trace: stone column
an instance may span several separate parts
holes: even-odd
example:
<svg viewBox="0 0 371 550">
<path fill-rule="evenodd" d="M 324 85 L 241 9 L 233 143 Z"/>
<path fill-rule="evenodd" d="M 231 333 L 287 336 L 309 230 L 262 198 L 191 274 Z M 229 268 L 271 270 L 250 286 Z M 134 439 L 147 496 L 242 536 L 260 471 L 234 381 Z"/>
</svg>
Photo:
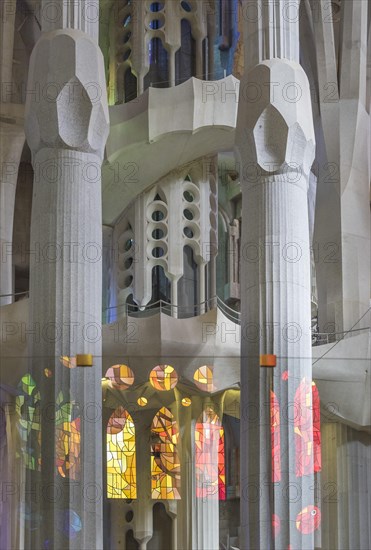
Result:
<svg viewBox="0 0 371 550">
<path fill-rule="evenodd" d="M 38 85 L 43 92 L 39 98 L 28 96 L 26 106 L 26 135 L 31 150 L 35 175 L 31 230 L 30 295 L 30 325 L 40 331 L 38 337 L 30 338 L 30 369 L 41 391 L 42 407 L 42 461 L 40 510 L 42 521 L 31 544 L 32 548 L 80 548 L 103 549 L 102 502 L 104 491 L 102 484 L 101 385 L 102 246 L 101 194 L 101 166 L 109 125 L 103 58 L 97 44 L 97 24 L 87 24 L 84 2 L 54 2 L 53 6 L 60 9 L 53 28 L 50 12 L 46 9 L 51 2 L 43 3 L 43 13 L 49 13 L 49 19 L 43 22 L 43 32 L 33 51 L 30 64 L 28 88 L 33 89 Z M 61 391 L 65 401 L 73 401 L 80 412 L 80 465 L 73 476 L 65 466 L 64 478 L 57 473 L 55 416 L 56 398 Z M 93 354 L 93 366 L 68 368 L 59 360 L 61 356 L 73 357 L 77 354 Z M 81 529 L 74 532 L 72 510 L 81 518 Z M 44 368 L 49 369 L 48 378 L 44 374 Z M 66 461 L 75 459 L 67 456 Z"/>
<path fill-rule="evenodd" d="M 296 515 L 313 500 L 313 475 L 296 476 L 294 423 L 295 409 L 293 405 L 295 392 L 303 378 L 311 382 L 311 315 L 310 308 L 311 290 L 307 194 L 309 173 L 314 157 L 314 135 L 308 78 L 299 64 L 298 20 L 299 1 L 273 0 L 265 4 L 258 1 L 242 6 L 251 14 L 245 18 L 245 75 L 241 85 L 237 137 L 237 146 L 241 162 L 242 215 L 241 262 L 241 319 L 242 329 L 241 366 L 241 549 L 259 548 L 313 548 L 313 534 L 302 535 L 296 526 Z M 280 445 L 281 479 L 273 484 L 270 420 L 270 391 L 275 391 L 280 407 Z M 274 369 L 260 367 L 259 354 L 276 354 L 278 364 Z M 279 517 L 280 525 L 275 538 L 271 526 L 273 512 Z"/>
</svg>

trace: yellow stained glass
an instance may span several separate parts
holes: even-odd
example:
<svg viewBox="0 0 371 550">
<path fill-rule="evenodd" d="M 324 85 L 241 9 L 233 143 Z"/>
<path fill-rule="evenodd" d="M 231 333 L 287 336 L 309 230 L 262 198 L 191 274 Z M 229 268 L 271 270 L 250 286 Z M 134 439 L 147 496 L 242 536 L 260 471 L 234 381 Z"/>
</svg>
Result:
<svg viewBox="0 0 371 550">
<path fill-rule="evenodd" d="M 181 402 L 183 406 L 188 407 L 192 404 L 192 402 L 190 398 L 184 397 L 186 398 L 183 398 Z"/>
<path fill-rule="evenodd" d="M 168 391 L 174 388 L 178 381 L 178 376 L 175 370 L 172 366 L 168 365 L 158 365 L 150 372 L 149 379 L 151 384 L 156 390 L 161 391 Z"/>
<path fill-rule="evenodd" d="M 203 391 L 210 392 L 215 390 L 213 379 L 213 370 L 211 366 L 204 365 L 195 371 L 194 376 L 194 380 L 197 387 Z"/>
<path fill-rule="evenodd" d="M 162 407 L 155 416 L 153 420 L 151 432 L 151 457 L 152 499 L 180 499 L 180 463 L 177 449 L 177 445 L 179 434 L 176 421 L 170 411 L 166 408 Z"/>
<path fill-rule="evenodd" d="M 113 498 L 133 499 L 137 498 L 136 465 L 135 428 L 131 415 L 122 407 L 119 407 L 114 411 L 109 420 L 107 427 L 106 439 L 107 449 L 107 498 Z"/>
<path fill-rule="evenodd" d="M 148 401 L 145 397 L 142 397 L 138 398 L 137 402 L 139 406 L 143 407 L 147 405 Z"/>
</svg>

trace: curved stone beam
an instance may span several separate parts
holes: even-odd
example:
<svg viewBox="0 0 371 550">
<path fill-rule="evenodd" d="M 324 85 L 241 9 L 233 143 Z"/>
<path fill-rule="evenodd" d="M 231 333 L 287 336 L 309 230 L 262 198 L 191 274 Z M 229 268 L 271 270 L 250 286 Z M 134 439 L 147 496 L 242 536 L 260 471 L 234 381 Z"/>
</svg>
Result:
<svg viewBox="0 0 371 550">
<path fill-rule="evenodd" d="M 106 149 L 107 162 L 103 167 L 103 223 L 112 224 L 133 198 L 174 169 L 198 158 L 224 150 L 233 149 L 238 105 L 239 81 L 231 75 L 218 81 L 204 81 L 193 78 L 178 86 L 166 89 L 149 88 L 142 96 L 129 103 L 110 107 L 111 128 Z"/>
</svg>

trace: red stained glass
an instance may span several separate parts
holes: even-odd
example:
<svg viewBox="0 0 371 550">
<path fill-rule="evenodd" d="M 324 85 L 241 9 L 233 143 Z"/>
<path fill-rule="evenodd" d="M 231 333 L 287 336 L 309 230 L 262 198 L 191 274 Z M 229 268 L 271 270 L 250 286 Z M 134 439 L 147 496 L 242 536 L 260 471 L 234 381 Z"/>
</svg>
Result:
<svg viewBox="0 0 371 550">
<path fill-rule="evenodd" d="M 320 472 L 322 463 L 321 458 L 321 442 L 320 419 L 320 402 L 319 393 L 317 387 L 313 381 L 312 384 L 312 393 L 313 427 L 313 442 L 314 452 L 313 456 L 314 460 L 314 472 Z"/>
<path fill-rule="evenodd" d="M 296 472 L 297 477 L 310 474 L 320 471 L 321 467 L 320 428 L 320 405 L 318 391 L 316 387 L 313 383 L 303 379 L 296 392 L 294 400 L 295 406 L 295 418 L 294 422 L 295 442 Z"/>
<path fill-rule="evenodd" d="M 313 505 L 309 505 L 304 508 L 297 516 L 296 521 L 296 528 L 303 534 L 308 534 L 312 533 L 319 528 L 321 521 L 321 513 L 319 508 Z"/>
<path fill-rule="evenodd" d="M 273 482 L 279 482 L 281 479 L 281 466 L 280 443 L 280 408 L 278 400 L 274 392 L 271 391 L 270 396 L 270 405 L 271 427 L 271 438 L 272 460 L 272 478 Z"/>
<path fill-rule="evenodd" d="M 224 431 L 222 427 L 218 416 L 211 407 L 208 407 L 199 418 L 195 430 L 195 439 L 196 491 L 196 496 L 203 499 L 214 498 L 225 500 L 226 496 L 225 479 Z"/>
</svg>

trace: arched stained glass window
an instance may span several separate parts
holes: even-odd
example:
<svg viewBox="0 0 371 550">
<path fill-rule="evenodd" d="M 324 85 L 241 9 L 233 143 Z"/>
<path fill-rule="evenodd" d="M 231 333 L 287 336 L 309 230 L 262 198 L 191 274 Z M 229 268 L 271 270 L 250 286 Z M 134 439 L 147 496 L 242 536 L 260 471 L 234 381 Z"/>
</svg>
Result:
<svg viewBox="0 0 371 550">
<path fill-rule="evenodd" d="M 33 470 L 40 471 L 41 467 L 41 426 L 40 395 L 35 382 L 30 374 L 27 374 L 22 377 L 18 387 L 20 393 L 16 398 L 16 409 L 18 416 L 18 427 L 21 443 L 21 451 L 26 468 Z"/>
<path fill-rule="evenodd" d="M 320 471 L 321 467 L 320 432 L 320 405 L 318 391 L 315 385 L 311 382 L 303 379 L 296 391 L 294 399 L 295 409 L 294 429 L 295 437 L 296 476 L 299 477 Z"/>
<path fill-rule="evenodd" d="M 80 416 L 78 406 L 72 401 L 67 401 L 64 397 L 63 392 L 59 392 L 56 402 L 56 415 L 55 419 L 56 427 L 55 435 L 56 447 L 56 465 L 58 473 L 64 478 L 68 478 L 72 480 L 78 480 L 80 472 L 80 445 L 81 441 L 80 426 Z"/>
<path fill-rule="evenodd" d="M 106 435 L 107 453 L 107 498 L 113 498 L 133 499 L 137 498 L 136 461 L 135 427 L 131 415 L 123 407 L 118 407 L 112 414 L 108 422 Z"/>
<path fill-rule="evenodd" d="M 278 400 L 274 392 L 271 390 L 270 397 L 270 405 L 271 427 L 271 438 L 272 460 L 272 478 L 273 482 L 277 482 L 281 480 L 281 458 L 280 451 L 281 453 L 280 444 L 280 409 Z"/>
<path fill-rule="evenodd" d="M 151 434 L 151 462 L 152 496 L 153 499 L 180 499 L 180 462 L 177 450 L 177 445 L 179 434 L 176 421 L 171 413 L 166 407 L 162 407 L 155 416 L 152 423 Z"/>
<path fill-rule="evenodd" d="M 224 430 L 218 416 L 211 407 L 207 407 L 199 418 L 196 424 L 195 433 L 195 458 L 196 480 L 196 496 L 200 498 L 218 498 L 224 501 L 226 497 L 225 480 L 224 434 Z"/>
</svg>

